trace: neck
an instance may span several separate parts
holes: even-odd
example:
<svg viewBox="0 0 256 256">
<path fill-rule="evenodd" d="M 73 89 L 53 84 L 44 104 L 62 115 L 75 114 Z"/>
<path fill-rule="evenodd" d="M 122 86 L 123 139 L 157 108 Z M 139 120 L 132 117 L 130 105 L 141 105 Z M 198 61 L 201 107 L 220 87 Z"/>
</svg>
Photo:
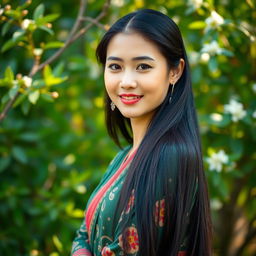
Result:
<svg viewBox="0 0 256 256">
<path fill-rule="evenodd" d="M 138 148 L 146 133 L 150 122 L 152 117 L 153 116 L 151 116 L 146 119 L 144 118 L 131 118 L 131 124 L 133 135 L 133 148 L 132 146 L 131 152 Z"/>
</svg>

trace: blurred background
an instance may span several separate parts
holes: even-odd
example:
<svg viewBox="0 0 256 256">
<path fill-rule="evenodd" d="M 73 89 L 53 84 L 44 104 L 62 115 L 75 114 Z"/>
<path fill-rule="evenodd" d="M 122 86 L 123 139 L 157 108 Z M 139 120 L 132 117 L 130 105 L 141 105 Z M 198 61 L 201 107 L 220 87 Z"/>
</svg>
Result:
<svg viewBox="0 0 256 256">
<path fill-rule="evenodd" d="M 205 170 L 209 185 L 214 231 L 214 255 L 223 256 L 251 256 L 256 255 L 256 87 L 256 5 L 254 0 L 167 0 L 112 0 L 105 17 L 69 46 L 59 58 L 34 75 L 32 79 L 28 76 L 34 63 L 38 64 L 48 59 L 60 48 L 67 39 L 78 13 L 79 1 L 61 0 L 57 1 L 45 0 L 22 1 L 14 0 L 1 0 L 0 13 L 0 110 L 2 114 L 9 101 L 16 101 L 0 124 L 0 255 L 31 256 L 49 256 L 69 255 L 72 241 L 83 219 L 84 211 L 88 197 L 99 181 L 111 160 L 119 150 L 109 138 L 106 131 L 103 108 L 104 92 L 102 69 L 97 63 L 95 56 L 95 49 L 105 30 L 118 18 L 139 8 L 150 8 L 158 10 L 170 16 L 178 25 L 183 35 L 192 71 L 193 87 L 202 138 Z M 101 0 L 89 0 L 84 14 L 86 22 L 82 26 L 87 24 L 101 12 L 105 2 Z"/>
</svg>

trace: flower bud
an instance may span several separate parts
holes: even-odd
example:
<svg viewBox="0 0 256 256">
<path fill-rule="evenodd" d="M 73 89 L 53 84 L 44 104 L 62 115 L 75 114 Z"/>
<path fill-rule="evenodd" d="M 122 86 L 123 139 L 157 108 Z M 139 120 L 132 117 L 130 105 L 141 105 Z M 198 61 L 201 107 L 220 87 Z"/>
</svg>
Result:
<svg viewBox="0 0 256 256">
<path fill-rule="evenodd" d="M 47 28 L 52 28 L 52 24 L 50 23 L 48 23 L 46 24 Z"/>
<path fill-rule="evenodd" d="M 5 8 L 6 11 L 11 10 L 11 5 L 6 5 Z"/>
<path fill-rule="evenodd" d="M 0 17 L 1 21 L 6 21 L 7 19 L 7 17 L 6 16 L 2 16 Z"/>
<path fill-rule="evenodd" d="M 23 16 L 26 16 L 28 14 L 28 10 L 23 10 L 22 13 Z"/>
<path fill-rule="evenodd" d="M 51 93 L 52 98 L 56 99 L 57 98 L 59 97 L 59 93 L 55 91 Z"/>
<path fill-rule="evenodd" d="M 22 79 L 22 75 L 19 73 L 17 74 L 16 75 L 16 79 L 18 80 Z"/>
</svg>

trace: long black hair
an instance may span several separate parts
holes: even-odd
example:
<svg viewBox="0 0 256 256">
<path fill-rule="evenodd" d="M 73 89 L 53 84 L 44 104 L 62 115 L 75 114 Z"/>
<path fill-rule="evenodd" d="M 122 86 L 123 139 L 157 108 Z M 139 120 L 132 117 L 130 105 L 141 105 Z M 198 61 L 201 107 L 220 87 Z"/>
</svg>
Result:
<svg viewBox="0 0 256 256">
<path fill-rule="evenodd" d="M 182 75 L 175 86 L 171 103 L 168 102 L 171 93 L 170 86 L 166 98 L 158 108 L 152 119 L 145 135 L 127 172 L 125 181 L 122 188 L 117 211 L 121 211 L 127 207 L 130 196 L 134 191 L 135 199 L 134 210 L 139 240 L 139 255 L 144 256 L 177 256 L 185 238 L 186 246 L 187 256 L 206 256 L 211 255 L 211 222 L 208 193 L 203 167 L 201 144 L 197 117 L 194 104 L 188 60 L 180 31 L 174 21 L 167 16 L 155 10 L 144 9 L 129 14 L 118 20 L 104 35 L 97 48 L 96 54 L 99 61 L 105 66 L 107 50 L 110 40 L 119 33 L 138 33 L 155 44 L 166 59 L 170 68 L 177 67 L 181 58 L 185 59 L 185 65 Z M 126 139 L 128 143 L 132 144 L 132 137 L 130 120 L 122 115 L 117 108 L 111 112 L 110 105 L 111 100 L 106 93 L 106 123 L 109 134 L 120 147 L 120 135 Z M 165 216 L 163 234 L 159 237 L 157 230 L 154 213 L 156 208 L 156 201 L 163 197 L 165 201 Z M 124 248 L 127 243 L 125 235 L 128 221 L 122 226 L 124 243 Z"/>
</svg>

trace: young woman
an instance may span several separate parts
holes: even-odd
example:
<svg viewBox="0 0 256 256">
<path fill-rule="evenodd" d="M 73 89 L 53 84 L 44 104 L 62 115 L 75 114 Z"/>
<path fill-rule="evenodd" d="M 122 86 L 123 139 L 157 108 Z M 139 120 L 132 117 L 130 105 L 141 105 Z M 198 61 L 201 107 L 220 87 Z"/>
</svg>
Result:
<svg viewBox="0 0 256 256">
<path fill-rule="evenodd" d="M 206 256 L 211 255 L 211 222 L 207 187 L 204 175 L 199 132 L 191 85 L 191 81 L 188 60 L 180 32 L 176 24 L 167 16 L 157 11 L 146 9 L 128 14 L 116 22 L 106 33 L 99 44 L 97 50 L 97 56 L 104 68 L 104 75 L 106 91 L 106 122 L 109 134 L 120 148 L 120 137 L 125 138 L 129 145 L 120 151 L 111 163 L 100 183 L 89 199 L 87 206 L 84 220 L 73 243 L 72 256 L 87 256 L 92 255 L 99 256 L 130 255 L 153 256 L 191 256 Z"/>
</svg>

